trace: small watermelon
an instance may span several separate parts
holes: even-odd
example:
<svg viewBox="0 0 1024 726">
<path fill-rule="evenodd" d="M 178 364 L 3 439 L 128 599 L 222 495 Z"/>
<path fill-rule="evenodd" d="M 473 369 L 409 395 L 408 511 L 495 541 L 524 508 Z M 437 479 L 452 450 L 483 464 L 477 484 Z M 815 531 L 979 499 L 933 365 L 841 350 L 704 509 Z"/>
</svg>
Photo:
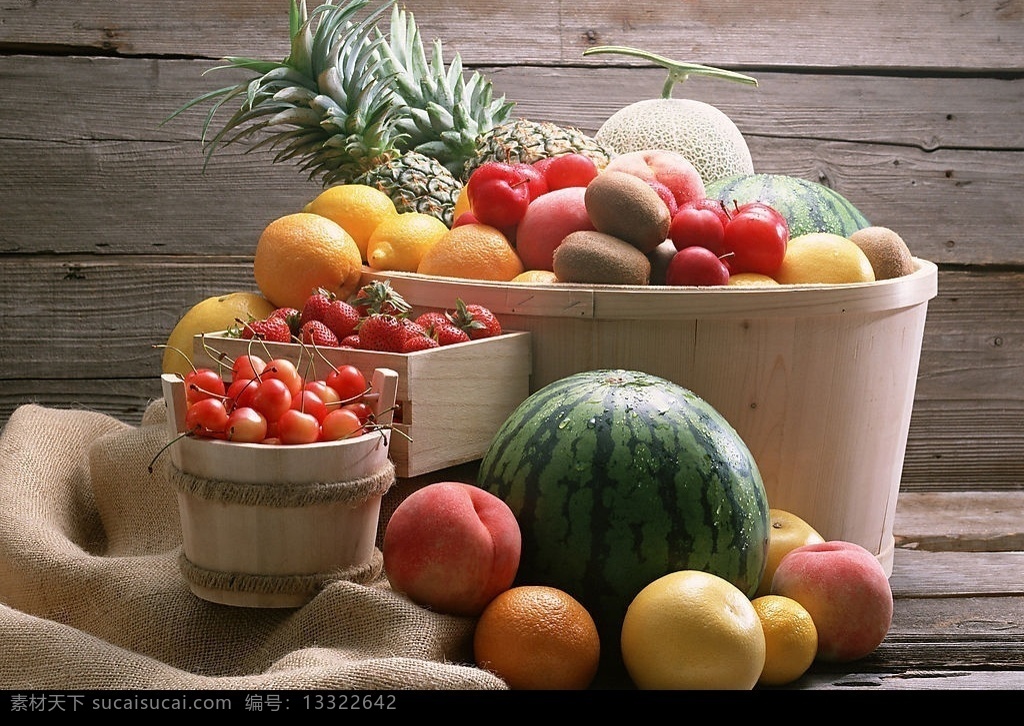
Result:
<svg viewBox="0 0 1024 726">
<path fill-rule="evenodd" d="M 777 174 L 752 174 L 735 176 L 718 180 L 706 185 L 706 197 L 720 199 L 732 210 L 734 202 L 741 205 L 748 202 L 759 201 L 772 207 L 786 218 L 789 228 L 790 239 L 812 232 L 826 232 L 848 237 L 858 230 L 870 226 L 869 221 L 851 202 L 834 190 L 821 184 L 797 177 Z"/>
<path fill-rule="evenodd" d="M 769 509 L 761 476 L 745 443 L 717 410 L 691 391 L 665 379 L 637 371 L 601 370 L 578 373 L 551 383 L 528 397 L 500 427 L 481 462 L 477 484 L 505 501 L 516 515 L 523 536 L 518 582 L 547 585 L 565 590 L 588 608 L 600 628 L 616 637 L 627 607 L 639 590 L 663 575 L 679 570 L 700 569 L 722 577 L 750 596 L 757 590 L 767 557 Z"/>
</svg>

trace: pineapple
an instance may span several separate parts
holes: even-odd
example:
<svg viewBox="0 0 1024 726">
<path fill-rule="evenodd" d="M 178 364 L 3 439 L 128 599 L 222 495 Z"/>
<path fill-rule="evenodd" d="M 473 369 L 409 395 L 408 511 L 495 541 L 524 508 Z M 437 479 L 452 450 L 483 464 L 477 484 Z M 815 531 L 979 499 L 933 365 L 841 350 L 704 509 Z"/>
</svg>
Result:
<svg viewBox="0 0 1024 726">
<path fill-rule="evenodd" d="M 491 83 L 475 72 L 466 80 L 458 54 L 445 70 L 441 42 L 435 41 L 429 63 L 412 14 L 392 7 L 389 34 L 380 31 L 375 22 L 392 1 L 386 2 L 357 23 L 356 17 L 372 0 L 348 0 L 343 6 L 327 0 L 310 14 L 304 0 L 292 0 L 289 17 L 291 46 L 289 57 L 280 62 L 231 57 L 219 69 L 242 69 L 257 74 L 249 81 L 211 91 L 183 105 L 171 117 L 208 100 L 214 102 L 202 128 L 204 145 L 215 114 L 228 102 L 241 102 L 239 107 L 209 142 L 206 152 L 207 163 L 218 146 L 253 140 L 259 133 L 267 134 L 248 149 L 268 148 L 276 150 L 274 161 L 296 160 L 311 178 L 320 177 L 325 184 L 363 183 L 385 191 L 402 211 L 426 212 L 451 225 L 455 203 L 468 174 L 483 162 L 494 160 L 529 160 L 576 151 L 592 156 L 602 167 L 608 156 L 592 138 L 575 129 L 509 118 L 513 105 L 502 97 L 494 100 Z"/>
</svg>

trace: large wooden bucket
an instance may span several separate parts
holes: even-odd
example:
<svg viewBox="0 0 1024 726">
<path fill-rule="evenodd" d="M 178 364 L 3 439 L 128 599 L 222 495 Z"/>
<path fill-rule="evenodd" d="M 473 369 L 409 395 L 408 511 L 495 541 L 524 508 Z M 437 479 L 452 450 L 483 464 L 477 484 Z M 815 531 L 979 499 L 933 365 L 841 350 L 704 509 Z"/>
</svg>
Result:
<svg viewBox="0 0 1024 726">
<path fill-rule="evenodd" d="M 771 506 L 793 512 L 810 522 L 825 538 L 852 541 L 872 551 L 891 575 L 894 542 L 892 528 L 914 398 L 928 300 L 937 294 L 937 267 L 929 261 L 916 260 L 916 272 L 902 278 L 861 284 L 701 288 L 515 284 L 500 284 L 407 274 L 366 272 L 363 279 L 388 279 L 416 311 L 449 308 L 456 297 L 489 306 L 507 327 L 531 332 L 533 351 L 531 391 L 572 373 L 602 368 L 634 369 L 661 376 L 689 388 L 713 405 L 736 429 L 753 454 L 761 472 Z"/>
</svg>

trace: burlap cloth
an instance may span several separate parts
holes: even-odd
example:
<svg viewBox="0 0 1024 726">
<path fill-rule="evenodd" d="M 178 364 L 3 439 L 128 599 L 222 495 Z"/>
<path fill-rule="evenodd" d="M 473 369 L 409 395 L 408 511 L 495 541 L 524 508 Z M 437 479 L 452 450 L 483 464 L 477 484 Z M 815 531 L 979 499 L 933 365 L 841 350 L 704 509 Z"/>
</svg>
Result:
<svg viewBox="0 0 1024 726">
<path fill-rule="evenodd" d="M 503 681 L 471 664 L 473 619 L 441 615 L 419 607 L 391 590 L 381 569 L 375 568 L 361 581 L 341 580 L 328 583 L 305 607 L 288 609 L 239 608 L 211 603 L 192 595 L 180 569 L 181 533 L 175 489 L 169 482 L 170 463 L 167 454 L 158 457 L 152 474 L 147 469 L 168 438 L 163 401 L 155 401 L 137 428 L 100 413 L 26 405 L 16 409 L 0 435 L 0 688 L 60 690 L 119 689 L 505 689 Z"/>
</svg>

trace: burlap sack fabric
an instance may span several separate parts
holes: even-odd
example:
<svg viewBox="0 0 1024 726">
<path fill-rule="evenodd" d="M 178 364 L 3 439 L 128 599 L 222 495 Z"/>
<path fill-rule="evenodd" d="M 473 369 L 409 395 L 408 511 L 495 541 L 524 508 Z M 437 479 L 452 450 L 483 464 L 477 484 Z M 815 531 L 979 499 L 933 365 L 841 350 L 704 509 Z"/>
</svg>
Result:
<svg viewBox="0 0 1024 726">
<path fill-rule="evenodd" d="M 347 580 L 330 581 L 305 607 L 289 609 L 232 607 L 210 603 L 192 594 L 180 570 L 181 532 L 175 490 L 169 479 L 169 456 L 157 457 L 152 474 L 147 469 L 168 439 L 163 401 L 154 402 L 137 428 L 100 413 L 25 405 L 14 411 L 0 438 L 0 689 L 505 689 L 503 681 L 471 664 L 473 619 L 450 617 L 420 608 L 391 590 L 380 566 L 369 567 Z M 387 498 L 381 516 L 386 522 Z"/>
</svg>

